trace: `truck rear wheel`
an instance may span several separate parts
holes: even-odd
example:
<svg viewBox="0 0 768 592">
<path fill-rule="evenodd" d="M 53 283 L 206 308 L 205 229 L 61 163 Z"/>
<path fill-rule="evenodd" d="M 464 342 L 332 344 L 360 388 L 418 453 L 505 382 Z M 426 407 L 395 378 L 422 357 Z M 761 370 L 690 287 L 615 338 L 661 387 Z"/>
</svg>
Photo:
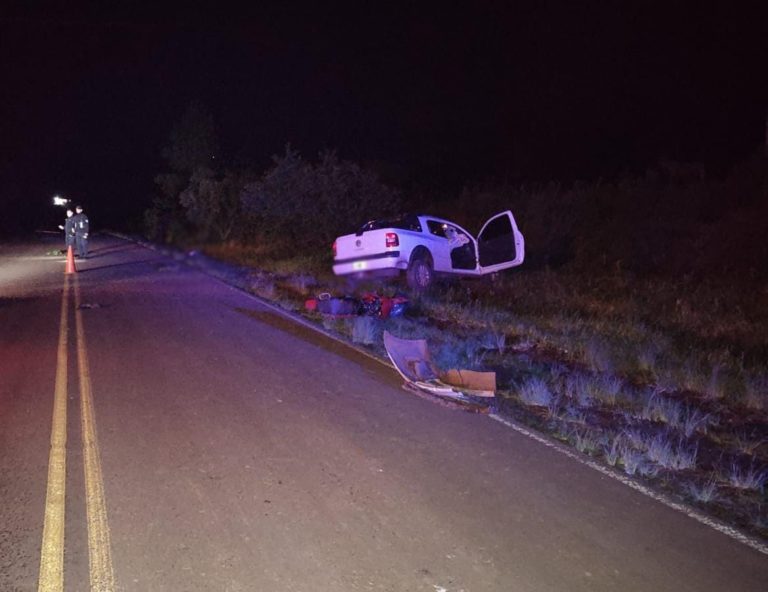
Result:
<svg viewBox="0 0 768 592">
<path fill-rule="evenodd" d="M 430 288 L 434 280 L 434 273 L 430 257 L 425 253 L 418 253 L 413 256 L 409 264 L 406 275 L 408 286 L 416 292 L 424 292 Z"/>
</svg>

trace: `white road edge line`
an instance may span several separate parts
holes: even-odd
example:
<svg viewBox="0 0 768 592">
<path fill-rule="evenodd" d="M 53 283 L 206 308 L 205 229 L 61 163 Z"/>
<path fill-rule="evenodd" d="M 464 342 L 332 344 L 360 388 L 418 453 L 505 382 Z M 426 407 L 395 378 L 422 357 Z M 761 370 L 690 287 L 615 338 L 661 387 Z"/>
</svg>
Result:
<svg viewBox="0 0 768 592">
<path fill-rule="evenodd" d="M 608 467 L 582 456 L 560 444 L 549 439 L 543 435 L 536 433 L 509 419 L 496 414 L 488 414 L 489 418 L 500 423 L 516 432 L 548 447 L 573 460 L 619 482 L 632 489 L 721 533 L 763 554 L 768 555 L 768 546 L 759 540 L 743 533 L 737 529 L 708 516 L 682 503 L 676 501 Z M 230 289 L 246 296 L 286 318 L 327 337 L 393 370 L 392 364 L 331 334 L 301 318 L 251 293 L 230 284 L 219 277 L 206 272 L 198 267 L 191 268 L 219 282 Z M 115 233 L 118 238 L 129 240 L 152 250 L 158 250 L 150 245 Z"/>
</svg>

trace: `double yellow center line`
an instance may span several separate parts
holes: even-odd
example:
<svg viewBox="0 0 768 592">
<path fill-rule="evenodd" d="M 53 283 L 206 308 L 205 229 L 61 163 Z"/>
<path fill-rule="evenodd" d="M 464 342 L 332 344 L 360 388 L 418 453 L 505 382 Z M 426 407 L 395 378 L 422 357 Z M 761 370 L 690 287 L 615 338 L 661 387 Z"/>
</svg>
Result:
<svg viewBox="0 0 768 592">
<path fill-rule="evenodd" d="M 66 480 L 68 326 L 70 291 L 70 275 L 65 275 L 61 309 L 50 453 L 38 592 L 64 592 L 64 547 Z M 80 307 L 80 292 L 76 274 L 74 280 L 75 320 L 80 397 L 81 421 L 88 536 L 90 587 L 91 592 L 114 592 L 115 582 L 111 556 L 111 546 L 98 443 L 85 335 Z"/>
<path fill-rule="evenodd" d="M 62 299 L 55 385 L 54 404 L 45 511 L 39 583 L 39 591 L 53 592 L 63 590 L 64 517 L 65 513 L 67 416 L 67 342 L 68 322 L 69 276 L 66 275 Z"/>
</svg>

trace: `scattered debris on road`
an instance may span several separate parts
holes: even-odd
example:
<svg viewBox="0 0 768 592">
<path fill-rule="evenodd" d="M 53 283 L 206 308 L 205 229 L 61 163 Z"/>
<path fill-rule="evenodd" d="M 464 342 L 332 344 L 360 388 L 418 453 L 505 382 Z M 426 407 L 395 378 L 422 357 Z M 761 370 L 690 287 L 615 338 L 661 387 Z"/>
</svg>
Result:
<svg viewBox="0 0 768 592">
<path fill-rule="evenodd" d="M 405 312 L 408 304 L 408 298 L 399 294 L 393 297 L 383 296 L 373 293 L 367 293 L 358 298 L 346 296 L 342 297 L 334 297 L 329 292 L 319 294 L 316 298 L 311 298 L 305 301 L 305 308 L 323 314 L 342 317 L 365 316 L 370 316 L 383 319 L 400 316 Z"/>
<path fill-rule="evenodd" d="M 102 307 L 102 305 L 98 303 L 81 303 L 78 307 L 78 309 L 97 309 Z"/>
</svg>

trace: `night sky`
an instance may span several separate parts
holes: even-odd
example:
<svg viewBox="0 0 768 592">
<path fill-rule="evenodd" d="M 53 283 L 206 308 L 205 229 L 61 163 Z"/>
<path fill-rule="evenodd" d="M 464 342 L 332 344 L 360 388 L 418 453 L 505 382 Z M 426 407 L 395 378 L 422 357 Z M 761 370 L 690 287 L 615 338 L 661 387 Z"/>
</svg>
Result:
<svg viewBox="0 0 768 592">
<path fill-rule="evenodd" d="M 204 103 L 218 124 L 222 159 L 263 170 L 288 141 L 310 159 L 323 147 L 383 172 L 385 179 L 411 187 L 438 187 L 455 194 L 464 183 L 491 177 L 515 180 L 587 179 L 643 169 L 663 158 L 701 163 L 719 171 L 757 149 L 765 140 L 768 99 L 768 20 L 757 10 L 738 3 L 669 2 L 562 2 L 380 3 L 281 3 L 247 13 L 173 5 L 142 9 L 129 2 L 91 9 L 15 9 L 6 2 L 0 12 L 0 203 L 31 215 L 57 191 L 85 203 L 97 223 L 114 225 L 139 214 L 152 197 L 154 175 L 165 168 L 160 155 L 172 127 L 192 100 Z"/>
</svg>

